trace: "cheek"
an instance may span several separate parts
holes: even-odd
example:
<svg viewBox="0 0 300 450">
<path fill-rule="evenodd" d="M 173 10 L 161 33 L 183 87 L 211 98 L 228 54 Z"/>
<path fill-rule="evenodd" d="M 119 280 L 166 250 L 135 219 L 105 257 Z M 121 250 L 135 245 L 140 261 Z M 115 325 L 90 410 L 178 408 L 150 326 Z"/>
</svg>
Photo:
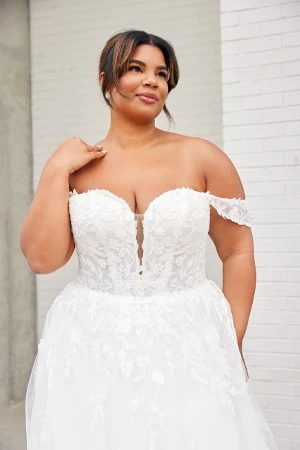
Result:
<svg viewBox="0 0 300 450">
<path fill-rule="evenodd" d="M 161 88 L 160 93 L 162 102 L 165 103 L 167 99 L 168 95 L 168 88 L 166 87 L 167 88 L 163 87 L 165 88 Z"/>
<path fill-rule="evenodd" d="M 125 92 L 131 92 L 135 90 L 139 85 L 139 81 L 129 76 L 122 76 L 119 81 L 121 90 Z"/>
<path fill-rule="evenodd" d="M 163 88 L 162 87 L 163 94 L 166 98 L 168 95 L 168 86 L 166 82 Z"/>
</svg>

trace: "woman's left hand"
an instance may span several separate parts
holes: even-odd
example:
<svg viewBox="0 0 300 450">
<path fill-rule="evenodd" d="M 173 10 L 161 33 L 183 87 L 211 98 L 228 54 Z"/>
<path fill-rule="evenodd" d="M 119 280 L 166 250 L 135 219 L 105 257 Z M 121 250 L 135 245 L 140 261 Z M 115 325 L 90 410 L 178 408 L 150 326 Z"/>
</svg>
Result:
<svg viewBox="0 0 300 450">
<path fill-rule="evenodd" d="M 249 375 L 247 367 L 245 361 L 243 354 L 242 347 L 242 343 L 238 343 L 239 348 L 241 356 L 246 372 L 248 379 L 249 377 Z"/>
</svg>

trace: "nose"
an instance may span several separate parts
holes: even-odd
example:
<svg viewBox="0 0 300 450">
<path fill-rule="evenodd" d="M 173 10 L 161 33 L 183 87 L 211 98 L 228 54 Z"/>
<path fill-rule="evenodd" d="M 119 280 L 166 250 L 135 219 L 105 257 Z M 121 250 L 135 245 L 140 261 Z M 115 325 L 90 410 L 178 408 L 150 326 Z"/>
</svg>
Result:
<svg viewBox="0 0 300 450">
<path fill-rule="evenodd" d="M 157 87 L 158 85 L 157 77 L 153 74 L 151 73 L 147 73 L 144 78 L 143 83 L 144 86 L 148 86 Z"/>
</svg>

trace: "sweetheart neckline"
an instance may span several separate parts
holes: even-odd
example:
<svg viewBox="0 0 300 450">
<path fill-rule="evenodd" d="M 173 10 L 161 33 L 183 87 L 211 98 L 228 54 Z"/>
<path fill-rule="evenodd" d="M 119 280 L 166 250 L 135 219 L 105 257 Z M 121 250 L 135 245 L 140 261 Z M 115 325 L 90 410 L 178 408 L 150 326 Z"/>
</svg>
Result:
<svg viewBox="0 0 300 450">
<path fill-rule="evenodd" d="M 91 192 L 98 193 L 96 192 L 105 193 L 116 199 L 125 205 L 128 210 L 135 216 L 145 216 L 149 211 L 149 210 L 156 201 L 162 197 L 170 193 L 177 192 L 175 191 L 182 190 L 191 191 L 197 194 L 202 195 L 213 195 L 208 191 L 198 191 L 190 187 L 186 187 L 182 186 L 184 187 L 179 187 L 172 189 L 166 191 L 152 199 L 149 204 L 144 213 L 134 213 L 131 208 L 128 202 L 124 198 L 117 195 L 110 191 L 111 190 L 97 188 L 93 189 L 89 189 L 80 193 L 77 192 L 75 188 L 73 191 L 69 191 L 69 199 L 90 194 Z"/>
</svg>

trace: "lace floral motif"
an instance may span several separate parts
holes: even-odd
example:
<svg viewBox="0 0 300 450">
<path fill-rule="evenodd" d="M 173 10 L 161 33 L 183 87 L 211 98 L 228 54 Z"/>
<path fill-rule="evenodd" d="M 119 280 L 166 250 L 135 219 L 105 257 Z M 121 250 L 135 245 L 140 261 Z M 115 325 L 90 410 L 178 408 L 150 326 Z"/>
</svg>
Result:
<svg viewBox="0 0 300 450">
<path fill-rule="evenodd" d="M 250 227 L 253 224 L 254 220 L 249 213 L 245 199 L 237 198 L 222 198 L 209 194 L 210 202 L 211 204 L 223 218 L 228 219 L 241 225 L 245 225 Z"/>
</svg>

